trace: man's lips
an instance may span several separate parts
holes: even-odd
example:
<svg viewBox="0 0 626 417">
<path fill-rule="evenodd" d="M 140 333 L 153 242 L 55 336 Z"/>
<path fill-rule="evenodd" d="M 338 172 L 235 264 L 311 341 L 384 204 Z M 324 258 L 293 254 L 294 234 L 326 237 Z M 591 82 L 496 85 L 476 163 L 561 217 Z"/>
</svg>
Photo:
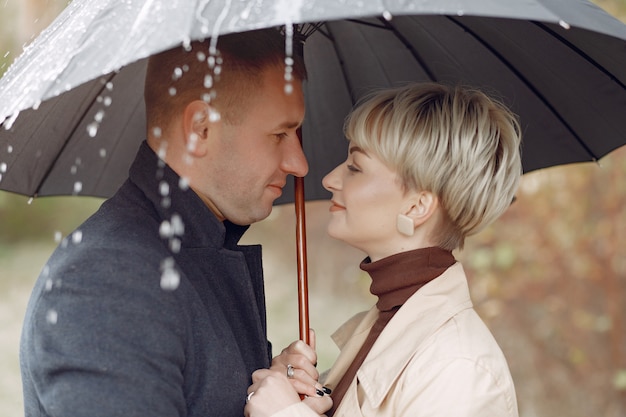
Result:
<svg viewBox="0 0 626 417">
<path fill-rule="evenodd" d="M 345 207 L 333 201 L 331 201 L 331 205 L 329 209 L 330 212 L 345 210 Z"/>
<path fill-rule="evenodd" d="M 281 184 L 269 184 L 268 187 L 269 188 L 276 191 L 280 194 L 282 194 L 283 187 L 285 186 L 285 183 Z"/>
</svg>

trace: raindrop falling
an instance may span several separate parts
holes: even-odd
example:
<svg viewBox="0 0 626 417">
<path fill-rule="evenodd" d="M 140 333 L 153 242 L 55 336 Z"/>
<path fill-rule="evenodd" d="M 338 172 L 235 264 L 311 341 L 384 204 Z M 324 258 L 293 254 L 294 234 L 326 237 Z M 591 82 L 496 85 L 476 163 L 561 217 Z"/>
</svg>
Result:
<svg viewBox="0 0 626 417">
<path fill-rule="evenodd" d="M 166 181 L 162 181 L 159 185 L 159 191 L 160 195 L 164 197 L 169 195 L 170 191 L 170 189 L 169 185 Z"/>
<path fill-rule="evenodd" d="M 60 231 L 56 231 L 54 234 L 54 240 L 56 243 L 60 243 L 62 239 L 62 233 Z"/>
<path fill-rule="evenodd" d="M 99 154 L 101 158 L 105 158 L 107 154 L 107 150 L 103 148 L 102 147 L 99 151 Z"/>
<path fill-rule="evenodd" d="M 50 324 L 56 324 L 58 320 L 58 314 L 55 310 L 51 309 L 46 313 L 46 321 Z"/>
<path fill-rule="evenodd" d="M 161 261 L 161 273 L 160 285 L 163 290 L 168 291 L 172 291 L 178 288 L 180 281 L 180 276 L 179 272 L 175 268 L 175 262 L 173 258 L 169 257 Z"/>
<path fill-rule="evenodd" d="M 560 20 L 559 23 L 559 25 L 565 29 L 569 30 L 570 29 L 570 25 L 566 22 L 562 20 Z"/>
<path fill-rule="evenodd" d="M 180 177 L 178 185 L 181 190 L 185 191 L 189 189 L 189 179 L 185 177 Z"/>
<path fill-rule="evenodd" d="M 161 238 L 170 238 L 172 235 L 172 229 L 171 224 L 169 221 L 165 220 L 160 224 L 159 233 Z"/>
<path fill-rule="evenodd" d="M 218 122 L 221 118 L 220 112 L 212 108 L 210 108 L 209 113 L 209 121 L 212 122 Z"/>
<path fill-rule="evenodd" d="M 82 182 L 78 181 L 74 183 L 74 187 L 73 191 L 74 195 L 79 194 L 82 190 Z"/>
<path fill-rule="evenodd" d="M 28 205 L 31 205 L 33 203 L 34 199 L 33 197 L 30 197 L 27 202 Z"/>
<path fill-rule="evenodd" d="M 13 151 L 13 149 L 12 145 L 8 145 L 7 147 L 7 151 L 10 155 Z"/>
<path fill-rule="evenodd" d="M 293 91 L 292 79 L 293 77 L 292 73 L 293 71 L 293 35 L 294 31 L 293 24 L 289 23 L 285 25 L 285 72 L 284 76 L 285 82 L 284 90 L 287 95 L 290 95 Z"/>
<path fill-rule="evenodd" d="M 75 244 L 80 244 L 82 241 L 83 235 L 81 230 L 76 230 L 72 235 L 72 242 Z"/>
<path fill-rule="evenodd" d="M 172 87 L 170 87 L 168 91 L 168 92 L 170 96 L 174 96 L 178 93 L 177 92 L 176 88 Z"/>
<path fill-rule="evenodd" d="M 74 175 L 77 173 L 77 169 L 79 169 L 74 165 L 73 165 L 70 170 L 71 174 Z"/>
<path fill-rule="evenodd" d="M 173 253 L 179 253 L 181 248 L 181 243 L 180 239 L 176 238 L 170 240 L 170 251 Z"/>
<path fill-rule="evenodd" d="M 94 117 L 94 120 L 99 123 L 104 119 L 105 112 L 102 110 L 101 110 L 97 112 Z"/>
<path fill-rule="evenodd" d="M 112 103 L 112 98 L 109 96 L 108 96 L 103 99 L 103 103 L 105 107 L 109 107 Z"/>
<path fill-rule="evenodd" d="M 87 131 L 89 136 L 93 138 L 94 137 L 96 136 L 98 131 L 99 125 L 97 122 L 91 122 L 87 127 Z"/>
<path fill-rule="evenodd" d="M 172 75 L 172 80 L 177 81 L 175 80 L 179 80 L 182 77 L 183 73 L 183 72 L 182 68 L 178 67 L 176 67 Z"/>
<path fill-rule="evenodd" d="M 204 87 L 208 89 L 212 88 L 213 86 L 213 79 L 212 75 L 208 74 L 207 74 L 204 79 Z"/>
<path fill-rule="evenodd" d="M 383 18 L 388 21 L 391 21 L 393 18 L 392 14 L 387 10 L 386 9 L 383 13 Z"/>
<path fill-rule="evenodd" d="M 184 234 L 184 223 L 181 218 L 179 214 L 174 214 L 171 219 L 172 231 L 174 235 L 181 236 Z"/>
<path fill-rule="evenodd" d="M 45 281 L 45 288 L 44 288 L 46 292 L 50 292 L 52 290 L 53 286 L 53 280 L 49 278 Z"/>
<path fill-rule="evenodd" d="M 7 164 L 3 162 L 1 163 L 0 164 L 0 173 L 6 173 L 7 169 Z"/>
</svg>

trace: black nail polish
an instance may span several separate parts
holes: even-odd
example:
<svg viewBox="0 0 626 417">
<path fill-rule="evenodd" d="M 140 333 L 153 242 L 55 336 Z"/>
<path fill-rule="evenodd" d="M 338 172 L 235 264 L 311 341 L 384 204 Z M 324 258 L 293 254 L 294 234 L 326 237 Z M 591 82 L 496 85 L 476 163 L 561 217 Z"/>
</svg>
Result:
<svg viewBox="0 0 626 417">
<path fill-rule="evenodd" d="M 329 388 L 324 386 L 323 388 L 322 386 L 322 392 L 323 390 L 325 394 L 330 395 L 332 392 L 333 391 Z"/>
<path fill-rule="evenodd" d="M 324 391 L 321 390 L 316 388 L 316 394 L 321 397 L 323 397 L 325 395 Z"/>
</svg>

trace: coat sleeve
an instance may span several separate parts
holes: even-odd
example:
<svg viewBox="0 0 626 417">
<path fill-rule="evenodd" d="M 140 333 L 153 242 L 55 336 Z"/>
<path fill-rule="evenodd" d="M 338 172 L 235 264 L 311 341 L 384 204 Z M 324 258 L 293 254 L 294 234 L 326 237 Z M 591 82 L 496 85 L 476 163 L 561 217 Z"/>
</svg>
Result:
<svg viewBox="0 0 626 417">
<path fill-rule="evenodd" d="M 185 362 L 185 320 L 175 291 L 164 291 L 159 287 L 159 269 L 138 271 L 129 257 L 119 256 L 100 260 L 96 257 L 89 257 L 90 263 L 65 262 L 57 268 L 52 267 L 49 277 L 40 277 L 27 312 L 22 342 L 22 371 L 25 382 L 24 399 L 27 415 L 74 416 L 184 416 L 186 411 L 183 389 L 183 373 Z"/>
<path fill-rule="evenodd" d="M 279 412 L 272 415 L 271 417 L 321 417 L 303 402 L 299 402 L 292 405 L 284 409 Z"/>
</svg>

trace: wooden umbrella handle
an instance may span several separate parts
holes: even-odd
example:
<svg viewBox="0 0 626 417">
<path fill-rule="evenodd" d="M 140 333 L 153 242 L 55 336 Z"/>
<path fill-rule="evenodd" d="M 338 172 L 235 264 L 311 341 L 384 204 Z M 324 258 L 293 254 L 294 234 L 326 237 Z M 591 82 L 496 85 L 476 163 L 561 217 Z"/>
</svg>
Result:
<svg viewBox="0 0 626 417">
<path fill-rule="evenodd" d="M 304 179 L 300 177 L 295 177 L 295 188 L 296 232 L 298 288 L 299 335 L 301 340 L 310 345 L 309 334 L 309 316 L 308 293 L 307 259 L 306 240 L 306 224 L 304 190 Z"/>
<path fill-rule="evenodd" d="M 301 340 L 310 345 L 309 334 L 309 315 L 308 292 L 307 256 L 306 241 L 306 224 L 305 207 L 304 184 L 304 178 L 300 177 L 294 177 L 294 198 L 296 217 L 296 232 L 297 266 L 298 300 L 299 326 L 299 336 Z M 302 132 L 300 127 L 297 132 L 301 145 L 302 143 Z"/>
</svg>

